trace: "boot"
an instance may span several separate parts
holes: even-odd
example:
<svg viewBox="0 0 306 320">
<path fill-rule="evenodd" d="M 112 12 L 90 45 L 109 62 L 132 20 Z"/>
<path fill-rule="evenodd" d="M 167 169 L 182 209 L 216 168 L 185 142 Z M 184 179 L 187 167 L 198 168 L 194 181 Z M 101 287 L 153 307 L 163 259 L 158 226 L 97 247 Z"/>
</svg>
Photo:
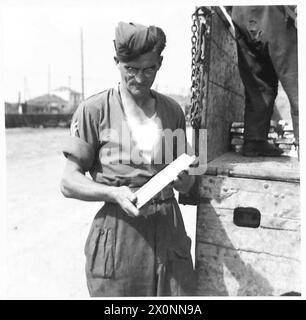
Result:
<svg viewBox="0 0 306 320">
<path fill-rule="evenodd" d="M 276 146 L 271 144 L 266 141 L 245 141 L 245 142 L 243 146 L 243 155 L 247 157 L 255 157 L 259 156 L 276 157 L 280 156 L 283 152 L 283 150 Z"/>
</svg>

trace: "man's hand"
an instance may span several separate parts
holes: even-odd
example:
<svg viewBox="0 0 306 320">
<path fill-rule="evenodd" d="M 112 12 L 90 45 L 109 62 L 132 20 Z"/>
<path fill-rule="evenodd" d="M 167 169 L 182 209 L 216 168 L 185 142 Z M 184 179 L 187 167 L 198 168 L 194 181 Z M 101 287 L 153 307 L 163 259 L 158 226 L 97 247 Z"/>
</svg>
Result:
<svg viewBox="0 0 306 320">
<path fill-rule="evenodd" d="M 195 177 L 188 174 L 188 171 L 185 170 L 181 172 L 177 177 L 171 184 L 175 189 L 181 193 L 187 193 L 195 182 Z"/>
<path fill-rule="evenodd" d="M 139 211 L 135 205 L 137 200 L 137 198 L 135 194 L 126 186 L 123 186 L 119 187 L 115 187 L 112 192 L 112 197 L 114 202 L 118 203 L 123 210 L 131 217 L 135 217 L 139 216 Z"/>
</svg>

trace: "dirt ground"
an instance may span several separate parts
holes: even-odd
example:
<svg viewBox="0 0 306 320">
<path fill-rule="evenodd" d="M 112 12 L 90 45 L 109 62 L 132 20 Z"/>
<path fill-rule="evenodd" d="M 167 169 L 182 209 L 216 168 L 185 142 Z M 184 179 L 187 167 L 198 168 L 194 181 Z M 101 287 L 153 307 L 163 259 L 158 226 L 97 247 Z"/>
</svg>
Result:
<svg viewBox="0 0 306 320">
<path fill-rule="evenodd" d="M 49 298 L 76 299 L 88 298 L 84 268 L 85 260 L 83 250 L 86 239 L 93 217 L 102 204 L 86 202 L 64 198 L 60 192 L 59 185 L 65 162 L 65 159 L 61 152 L 61 146 L 68 133 L 68 129 L 52 128 L 44 129 L 18 128 L 14 129 L 6 129 L 7 187 L 7 265 L 8 273 L 7 286 L 7 298 L 34 298 L 45 299 Z M 190 206 L 181 206 L 187 232 L 192 239 L 192 255 L 194 251 L 195 222 L 196 216 L 195 208 Z"/>
</svg>

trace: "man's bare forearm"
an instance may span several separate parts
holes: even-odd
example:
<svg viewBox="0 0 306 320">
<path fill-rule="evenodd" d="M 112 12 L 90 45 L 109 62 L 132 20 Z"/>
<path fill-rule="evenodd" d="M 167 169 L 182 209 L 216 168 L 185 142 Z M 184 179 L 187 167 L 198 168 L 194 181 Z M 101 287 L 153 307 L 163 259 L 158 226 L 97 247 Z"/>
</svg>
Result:
<svg viewBox="0 0 306 320">
<path fill-rule="evenodd" d="M 72 161 L 68 160 L 68 162 L 61 183 L 61 191 L 65 197 L 77 199 L 87 201 L 97 201 L 110 202 L 117 203 L 129 216 L 134 217 L 139 216 L 139 210 L 135 207 L 136 198 L 135 194 L 126 186 L 116 187 L 109 186 L 95 182 L 87 177 L 86 176 L 81 168 Z"/>
<path fill-rule="evenodd" d="M 101 184 L 94 181 L 85 176 L 83 173 L 76 171 L 64 174 L 61 183 L 61 190 L 64 196 L 69 198 L 73 198 L 86 201 L 100 201 L 115 202 L 115 187 L 113 187 Z"/>
</svg>

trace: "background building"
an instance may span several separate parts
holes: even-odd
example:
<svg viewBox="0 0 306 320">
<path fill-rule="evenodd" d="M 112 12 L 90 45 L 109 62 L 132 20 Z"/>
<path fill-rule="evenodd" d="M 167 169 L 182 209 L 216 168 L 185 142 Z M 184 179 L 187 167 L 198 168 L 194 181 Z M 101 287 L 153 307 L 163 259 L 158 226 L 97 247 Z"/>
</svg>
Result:
<svg viewBox="0 0 306 320">
<path fill-rule="evenodd" d="M 68 87 L 60 87 L 56 89 L 51 91 L 50 94 L 44 94 L 34 98 L 28 100 L 22 103 L 13 103 L 5 102 L 5 114 L 10 114 L 68 114 L 73 113 L 77 107 L 81 100 L 81 95 L 79 92 L 75 91 Z"/>
</svg>

